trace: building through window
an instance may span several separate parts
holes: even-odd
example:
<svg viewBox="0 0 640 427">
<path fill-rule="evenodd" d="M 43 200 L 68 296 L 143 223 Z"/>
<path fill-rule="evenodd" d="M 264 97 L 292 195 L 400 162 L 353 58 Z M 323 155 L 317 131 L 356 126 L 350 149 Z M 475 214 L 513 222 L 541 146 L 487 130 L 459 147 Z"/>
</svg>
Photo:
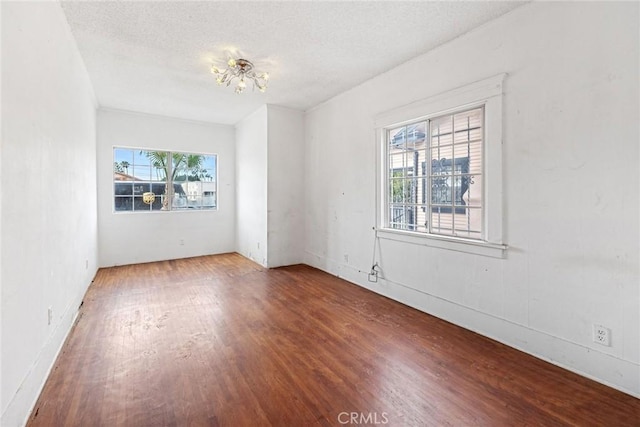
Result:
<svg viewBox="0 0 640 427">
<path fill-rule="evenodd" d="M 206 210 L 217 209 L 217 156 L 209 154 L 160 151 L 116 147 L 114 149 L 113 180 L 114 212 L 137 212 L 191 210 Z"/>
<path fill-rule="evenodd" d="M 375 117 L 378 167 L 377 171 L 376 236 L 382 239 L 502 258 L 507 247 L 503 241 L 502 122 L 503 84 L 506 74 L 501 74 L 436 94 L 428 98 L 382 112 Z"/>
<path fill-rule="evenodd" d="M 483 197 L 482 192 L 483 168 L 484 106 L 470 109 L 415 122 L 386 130 L 386 147 L 388 228 L 476 239 L 482 239 Z"/>
</svg>

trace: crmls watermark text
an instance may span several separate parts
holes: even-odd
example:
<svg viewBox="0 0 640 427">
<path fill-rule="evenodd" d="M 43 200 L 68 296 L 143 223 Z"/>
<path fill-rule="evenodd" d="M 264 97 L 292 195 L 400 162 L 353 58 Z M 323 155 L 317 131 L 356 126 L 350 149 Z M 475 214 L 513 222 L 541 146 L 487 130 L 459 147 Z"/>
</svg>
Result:
<svg viewBox="0 0 640 427">
<path fill-rule="evenodd" d="M 366 424 L 371 425 L 383 425 L 389 422 L 387 413 L 385 412 L 380 413 L 374 412 L 370 412 L 366 413 L 362 412 L 342 412 L 338 414 L 338 422 L 343 425 L 349 424 L 356 425 L 362 425 Z"/>
</svg>

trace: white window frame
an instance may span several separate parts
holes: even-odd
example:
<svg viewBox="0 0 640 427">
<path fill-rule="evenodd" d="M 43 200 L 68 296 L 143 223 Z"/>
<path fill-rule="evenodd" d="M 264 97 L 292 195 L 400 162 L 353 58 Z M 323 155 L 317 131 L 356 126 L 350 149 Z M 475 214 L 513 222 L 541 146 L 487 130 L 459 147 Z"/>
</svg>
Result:
<svg viewBox="0 0 640 427">
<path fill-rule="evenodd" d="M 112 177 L 111 201 L 112 215 L 134 215 L 157 214 L 161 214 L 165 215 L 174 213 L 189 212 L 219 212 L 219 155 L 216 153 L 189 151 L 180 150 L 160 149 L 139 147 L 120 145 L 113 145 L 111 148 L 112 159 L 115 160 L 114 155 L 116 149 L 136 151 L 149 151 L 166 152 L 170 156 L 174 153 L 187 154 L 191 154 L 215 157 L 216 171 L 215 177 L 216 189 L 216 203 L 215 207 L 206 209 L 174 209 L 172 199 L 168 200 L 169 210 L 141 210 L 137 211 L 121 210 L 117 210 L 115 200 L 116 196 L 115 191 L 115 182 Z M 170 164 L 167 173 L 172 174 L 172 164 Z M 159 184 L 164 184 L 166 181 L 155 181 Z M 133 181 L 122 181 L 125 182 L 135 182 Z"/>
<path fill-rule="evenodd" d="M 476 254 L 502 258 L 507 247 L 503 241 L 502 141 L 502 118 L 503 84 L 506 74 L 501 74 L 442 93 L 423 100 L 382 113 L 375 117 L 377 174 L 376 205 L 377 236 L 380 238 Z M 387 205 L 386 136 L 387 130 L 418 121 L 432 119 L 440 116 L 484 106 L 483 181 L 483 222 L 482 239 L 478 240 L 444 235 L 387 228 L 389 210 Z"/>
</svg>

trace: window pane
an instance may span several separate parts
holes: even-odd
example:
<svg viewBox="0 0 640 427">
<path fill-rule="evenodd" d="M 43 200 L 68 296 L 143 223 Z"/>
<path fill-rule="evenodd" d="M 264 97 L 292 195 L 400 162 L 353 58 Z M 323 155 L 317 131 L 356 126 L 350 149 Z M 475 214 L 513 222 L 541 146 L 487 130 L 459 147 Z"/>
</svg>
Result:
<svg viewBox="0 0 640 427">
<path fill-rule="evenodd" d="M 484 106 L 434 118 L 429 121 L 419 121 L 387 130 L 386 158 L 387 164 L 387 195 L 389 227 L 398 229 L 473 238 L 482 238 L 483 166 Z"/>
<path fill-rule="evenodd" d="M 114 177 L 114 181 L 133 181 L 134 177 L 131 175 L 133 172 L 133 154 L 132 150 L 126 149 L 114 148 L 114 158 L 113 165 Z"/>
<path fill-rule="evenodd" d="M 217 207 L 217 193 L 214 191 L 209 191 L 205 190 L 204 192 L 203 190 L 202 204 L 203 208 L 213 208 Z"/>
<path fill-rule="evenodd" d="M 403 212 L 404 212 L 402 205 L 392 204 L 391 203 L 389 211 L 389 225 L 391 228 L 398 229 L 402 228 L 402 223 L 404 216 Z"/>
<path fill-rule="evenodd" d="M 144 193 L 150 191 L 150 184 L 148 183 L 143 183 L 137 182 L 133 184 L 133 194 L 136 196 L 140 196 Z"/>
<path fill-rule="evenodd" d="M 450 235 L 458 237 L 477 238 L 481 238 L 482 222 L 482 209 L 468 207 L 457 209 L 453 213 L 451 208 L 443 207 L 434 207 L 432 210 L 432 233 L 437 234 Z"/>
<path fill-rule="evenodd" d="M 188 166 L 188 155 L 185 153 L 172 153 L 172 166 L 173 180 L 177 182 L 178 181 L 187 181 L 189 173 Z"/>
<path fill-rule="evenodd" d="M 426 129 L 426 122 L 419 122 L 414 124 L 406 126 L 404 129 L 405 134 L 405 143 L 404 148 L 409 151 L 413 151 L 423 149 L 425 145 Z"/>
<path fill-rule="evenodd" d="M 215 209 L 217 205 L 217 159 L 215 155 L 197 154 L 122 148 L 114 148 L 114 205 L 116 211 L 124 211 L 147 212 L 153 210 L 169 210 L 169 197 L 171 197 L 176 209 Z M 174 178 L 172 185 L 167 186 L 165 182 L 173 177 L 168 176 L 170 168 Z"/>
<path fill-rule="evenodd" d="M 453 202 L 453 195 L 452 191 L 453 183 L 453 169 L 455 165 L 453 158 L 453 146 L 441 147 L 432 149 L 431 172 L 431 203 L 435 205 L 451 205 Z"/>
<path fill-rule="evenodd" d="M 405 161 L 406 175 L 411 177 L 416 176 L 421 174 L 421 165 L 424 161 L 424 151 L 407 151 L 405 155 Z"/>
<path fill-rule="evenodd" d="M 464 214 L 458 214 L 456 211 L 455 218 L 454 235 L 461 237 L 473 237 L 477 238 L 481 233 L 482 225 L 482 209 L 478 208 L 466 208 Z"/>
<path fill-rule="evenodd" d="M 482 173 L 482 147 L 481 143 L 475 143 L 471 144 L 460 144 L 454 146 L 455 159 L 463 159 L 466 163 L 466 169 L 458 173 L 474 173 L 478 174 Z"/>
<path fill-rule="evenodd" d="M 454 138 L 455 144 L 458 144 L 472 142 L 470 143 L 482 141 L 483 133 L 481 126 L 474 128 L 467 128 L 456 131 Z"/>
<path fill-rule="evenodd" d="M 453 118 L 456 133 L 464 132 L 465 133 L 470 130 L 477 130 L 482 128 L 483 124 L 483 107 L 474 109 L 458 113 L 455 114 Z"/>
<path fill-rule="evenodd" d="M 426 206 L 422 205 L 423 206 L 418 206 L 416 210 L 417 214 L 416 227 L 414 231 L 423 232 L 428 232 L 427 223 L 427 212 L 426 214 L 427 209 Z"/>
<path fill-rule="evenodd" d="M 151 178 L 151 169 L 149 165 L 135 165 L 133 169 L 134 180 L 137 181 L 149 181 Z"/>
<path fill-rule="evenodd" d="M 431 128 L 431 146 L 436 147 L 442 145 L 449 145 L 453 143 L 453 137 L 452 133 L 453 127 L 453 120 L 452 116 L 444 116 L 432 120 L 430 128 Z"/>
<path fill-rule="evenodd" d="M 463 175 L 456 178 L 456 182 L 459 183 L 459 190 L 461 195 L 461 199 L 456 199 L 456 205 L 462 205 L 478 207 L 482 206 L 483 191 L 482 186 L 482 175 Z"/>
<path fill-rule="evenodd" d="M 431 203 L 434 205 L 450 205 L 453 203 L 452 182 L 452 176 L 444 175 L 431 177 Z"/>
<path fill-rule="evenodd" d="M 209 178 L 215 180 L 217 173 L 217 157 L 210 155 L 204 155 L 202 164 L 205 171 L 205 178 Z"/>
<path fill-rule="evenodd" d="M 138 149 L 132 149 L 131 151 L 133 156 L 133 160 L 135 165 L 143 166 L 144 165 L 151 165 L 154 160 L 159 160 L 159 158 L 152 158 L 151 151 L 142 150 Z M 155 153 L 161 153 L 160 151 Z"/>
<path fill-rule="evenodd" d="M 406 161 L 406 157 L 403 152 L 400 154 L 392 154 L 389 158 L 389 171 L 390 169 L 389 177 L 394 178 L 401 177 L 405 175 Z"/>
<path fill-rule="evenodd" d="M 415 176 L 424 176 L 427 174 L 426 161 L 427 161 L 426 157 L 426 153 L 424 150 L 420 150 L 415 152 L 416 160 L 414 163 L 417 168 L 417 173 L 416 171 Z"/>
<path fill-rule="evenodd" d="M 406 141 L 406 126 L 396 128 L 388 131 L 388 146 L 389 150 L 404 150 Z"/>
<path fill-rule="evenodd" d="M 466 201 L 465 196 L 468 191 L 469 182 L 469 178 L 468 174 L 463 176 L 454 176 L 453 179 L 454 186 L 453 193 L 453 201 L 454 205 L 459 206 L 466 206 Z M 460 210 L 459 208 L 456 208 L 456 213 L 464 212 L 464 209 Z"/>
<path fill-rule="evenodd" d="M 389 221 L 391 229 L 392 228 L 410 231 L 425 231 L 424 222 L 425 224 L 425 216 L 423 208 L 424 207 L 413 204 L 390 204 Z"/>
<path fill-rule="evenodd" d="M 136 212 L 147 212 L 153 210 L 162 210 L 164 197 L 162 194 L 158 194 L 151 192 L 143 192 L 137 195 L 132 198 L 133 202 L 133 210 Z"/>
<path fill-rule="evenodd" d="M 396 179 L 391 179 L 389 189 L 389 200 L 393 203 L 418 203 L 422 202 L 419 198 L 420 183 L 422 182 L 422 179 L 414 178 L 400 178 Z"/>
<path fill-rule="evenodd" d="M 143 197 L 141 196 L 134 196 L 133 199 L 133 211 L 135 212 L 139 212 L 150 211 L 150 206 L 143 201 Z"/>
<path fill-rule="evenodd" d="M 117 196 L 133 195 L 133 183 L 125 182 L 115 182 L 114 185 L 114 195 Z"/>
<path fill-rule="evenodd" d="M 138 150 L 135 154 L 134 160 L 136 168 L 135 171 L 137 179 L 147 181 L 162 181 L 166 180 L 167 172 L 166 166 L 168 153 L 163 151 L 152 151 Z"/>
<path fill-rule="evenodd" d="M 114 211 L 131 211 L 133 208 L 133 196 L 138 190 L 139 184 L 135 182 L 126 181 L 126 182 L 117 180 L 120 178 L 116 172 L 115 175 L 115 179 L 113 192 L 114 196 Z"/>
<path fill-rule="evenodd" d="M 164 187 L 162 184 L 162 188 L 156 188 L 156 190 L 160 190 L 158 192 L 154 191 L 146 191 L 142 193 L 142 200 L 145 205 L 151 210 L 163 210 L 163 205 L 164 195 L 162 194 Z M 157 186 L 157 184 L 153 184 L 152 187 Z"/>
<path fill-rule="evenodd" d="M 118 148 L 114 148 L 114 163 L 118 163 L 121 164 L 125 162 L 124 164 L 132 165 L 133 163 L 133 151 L 130 149 Z"/>
<path fill-rule="evenodd" d="M 120 196 L 115 196 L 115 202 L 114 206 L 116 211 L 131 211 L 133 208 L 133 201 L 132 197 Z"/>
<path fill-rule="evenodd" d="M 216 155 L 209 155 L 189 153 L 173 153 L 173 164 L 175 169 L 173 207 L 176 210 L 199 209 L 213 209 L 217 208 L 217 159 Z"/>
<path fill-rule="evenodd" d="M 194 209 L 198 209 L 202 208 L 202 196 L 198 195 L 199 196 L 193 196 L 189 198 L 189 208 Z"/>
<path fill-rule="evenodd" d="M 399 203 L 403 202 L 403 194 L 404 194 L 402 186 L 404 179 L 389 179 L 388 197 L 390 202 L 395 203 Z"/>
<path fill-rule="evenodd" d="M 451 173 L 451 160 L 453 157 L 453 146 L 439 146 L 431 149 L 431 157 L 432 161 L 444 161 L 437 170 L 438 173 L 444 172 Z"/>
<path fill-rule="evenodd" d="M 433 207 L 431 215 L 431 232 L 437 234 L 441 234 L 452 235 L 453 231 L 453 215 L 451 207 Z"/>
</svg>

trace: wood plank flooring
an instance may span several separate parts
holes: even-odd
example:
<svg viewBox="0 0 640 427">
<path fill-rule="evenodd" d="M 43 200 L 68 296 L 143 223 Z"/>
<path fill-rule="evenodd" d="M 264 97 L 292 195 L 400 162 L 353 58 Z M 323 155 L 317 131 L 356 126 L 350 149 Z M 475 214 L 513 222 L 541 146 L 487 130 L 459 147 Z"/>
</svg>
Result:
<svg viewBox="0 0 640 427">
<path fill-rule="evenodd" d="M 64 346 L 30 418 L 28 426 L 300 426 L 379 425 L 402 426 L 520 426 L 525 425 L 640 426 L 640 400 L 561 369 L 503 345 L 370 292 L 305 265 L 266 270 L 235 253 L 197 258 L 101 269 L 86 296 L 76 324 Z"/>
</svg>

